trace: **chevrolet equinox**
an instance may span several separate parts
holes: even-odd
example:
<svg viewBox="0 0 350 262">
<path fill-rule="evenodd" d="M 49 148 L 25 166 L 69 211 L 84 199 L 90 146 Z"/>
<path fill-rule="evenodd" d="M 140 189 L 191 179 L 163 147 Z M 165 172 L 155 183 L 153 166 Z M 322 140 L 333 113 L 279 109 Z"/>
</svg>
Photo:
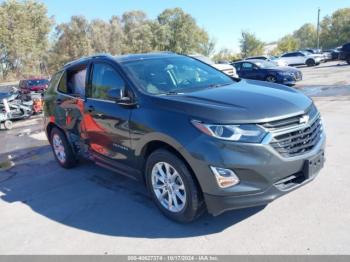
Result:
<svg viewBox="0 0 350 262">
<path fill-rule="evenodd" d="M 312 100 L 295 89 L 279 84 L 233 78 L 194 58 L 167 52 L 118 56 L 98 55 L 82 58 L 67 64 L 52 77 L 49 87 L 45 94 L 45 130 L 56 160 L 64 168 L 73 168 L 81 157 L 85 157 L 104 167 L 143 182 L 158 208 L 168 217 L 179 222 L 189 222 L 197 218 L 206 210 L 211 214 L 218 215 L 228 210 L 264 205 L 289 192 L 313 180 L 323 166 L 324 158 L 325 136 L 320 115 Z"/>
</svg>

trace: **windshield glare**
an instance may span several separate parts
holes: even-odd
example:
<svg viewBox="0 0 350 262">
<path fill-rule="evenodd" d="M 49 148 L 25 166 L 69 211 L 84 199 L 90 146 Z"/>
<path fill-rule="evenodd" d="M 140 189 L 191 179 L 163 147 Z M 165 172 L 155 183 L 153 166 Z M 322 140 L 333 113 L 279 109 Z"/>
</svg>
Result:
<svg viewBox="0 0 350 262">
<path fill-rule="evenodd" d="M 234 81 L 228 76 L 203 63 L 188 57 L 168 57 L 166 58 L 159 58 L 144 60 L 132 61 L 124 62 L 124 67 L 129 75 L 136 83 L 139 88 L 150 94 L 158 95 L 172 93 L 180 93 L 191 92 L 206 88 L 217 87 L 234 83 Z"/>
</svg>

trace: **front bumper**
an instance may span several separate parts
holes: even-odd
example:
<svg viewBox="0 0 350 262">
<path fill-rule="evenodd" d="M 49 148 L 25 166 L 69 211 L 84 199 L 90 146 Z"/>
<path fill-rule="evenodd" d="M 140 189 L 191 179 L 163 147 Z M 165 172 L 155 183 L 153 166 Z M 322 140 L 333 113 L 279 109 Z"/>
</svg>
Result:
<svg viewBox="0 0 350 262">
<path fill-rule="evenodd" d="M 195 141 L 186 149 L 193 152 L 190 154 L 195 157 L 190 160 L 190 164 L 202 189 L 208 212 L 214 215 L 218 215 L 227 210 L 238 209 L 249 207 L 265 205 L 278 198 L 306 184 L 314 179 L 318 173 L 309 176 L 305 171 L 305 166 L 308 160 L 324 151 L 325 145 L 325 135 L 323 134 L 321 139 L 313 149 L 302 155 L 290 157 L 283 157 L 269 144 L 254 144 L 232 143 L 213 140 L 206 138 L 199 138 L 200 141 Z M 240 183 L 235 186 L 223 189 L 218 186 L 214 176 L 211 172 L 209 166 L 221 167 L 233 170 L 240 179 Z M 289 180 L 290 177 L 297 177 L 291 183 L 284 185 L 284 181 Z"/>
<path fill-rule="evenodd" d="M 303 77 L 301 73 L 290 73 L 292 74 L 284 75 L 280 75 L 276 82 L 278 82 L 285 85 L 292 85 L 296 84 L 297 81 L 301 81 Z"/>
</svg>

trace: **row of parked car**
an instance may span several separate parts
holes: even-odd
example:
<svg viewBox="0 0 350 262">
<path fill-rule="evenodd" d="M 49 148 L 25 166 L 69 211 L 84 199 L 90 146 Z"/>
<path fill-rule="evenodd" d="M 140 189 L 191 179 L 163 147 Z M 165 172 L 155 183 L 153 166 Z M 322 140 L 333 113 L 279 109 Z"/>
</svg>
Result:
<svg viewBox="0 0 350 262">
<path fill-rule="evenodd" d="M 278 57 L 265 55 L 249 57 L 242 60 L 230 63 L 228 62 L 215 63 L 209 59 L 201 55 L 193 55 L 191 56 L 213 66 L 233 77 L 238 77 L 278 83 L 292 86 L 298 81 L 302 80 L 303 78 L 302 72 L 298 69 L 291 66 L 303 65 L 310 66 L 316 66 L 323 62 L 338 60 L 343 60 L 350 64 L 350 42 L 341 47 L 334 49 L 323 50 L 317 49 L 306 49 L 285 53 Z"/>
</svg>

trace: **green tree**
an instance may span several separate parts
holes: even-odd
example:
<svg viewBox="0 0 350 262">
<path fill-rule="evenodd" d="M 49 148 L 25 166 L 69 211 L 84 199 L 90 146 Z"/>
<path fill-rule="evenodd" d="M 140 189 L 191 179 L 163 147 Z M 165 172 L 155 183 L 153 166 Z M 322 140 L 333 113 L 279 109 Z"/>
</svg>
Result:
<svg viewBox="0 0 350 262">
<path fill-rule="evenodd" d="M 231 62 L 234 61 L 241 59 L 241 58 L 240 54 L 235 53 L 231 50 L 226 48 L 224 48 L 220 50 L 220 51 L 213 55 L 212 59 L 216 62 L 225 61 Z"/>
<path fill-rule="evenodd" d="M 110 47 L 110 42 L 111 28 L 110 24 L 102 20 L 98 19 L 96 19 L 91 22 L 89 26 L 89 36 L 91 43 L 91 48 L 93 53 L 106 53 L 109 51 Z"/>
<path fill-rule="evenodd" d="M 1 3 L 0 8 L 0 63 L 2 66 L 3 79 L 7 77 L 11 74 L 18 77 L 25 75 L 42 73 L 40 69 L 47 51 L 48 45 L 48 35 L 51 29 L 53 22 L 47 15 L 47 10 L 44 4 L 33 1 L 24 1 L 8 0 Z"/>
<path fill-rule="evenodd" d="M 317 43 L 317 32 L 316 28 L 313 24 L 307 23 L 302 26 L 297 30 L 293 33 L 293 37 L 298 41 L 298 44 L 299 48 L 312 48 L 316 47 Z"/>
<path fill-rule="evenodd" d="M 88 22 L 86 18 L 82 16 L 73 16 L 70 21 L 71 22 L 61 24 L 56 27 L 55 34 L 54 44 L 50 52 L 49 64 L 51 69 L 55 70 L 67 62 L 78 58 L 92 54 L 93 50 L 91 42 L 90 27 Z"/>
<path fill-rule="evenodd" d="M 264 42 L 260 41 L 254 34 L 247 31 L 242 31 L 242 35 L 240 40 L 240 44 L 241 54 L 243 58 L 251 56 L 260 55 L 264 52 Z"/>
<path fill-rule="evenodd" d="M 277 50 L 282 53 L 297 50 L 299 47 L 299 43 L 297 39 L 291 35 L 287 35 L 279 40 L 277 44 Z"/>
<path fill-rule="evenodd" d="M 203 29 L 199 27 L 196 23 L 195 19 L 190 15 L 186 13 L 180 8 L 175 8 L 173 9 L 167 9 L 162 12 L 158 17 L 159 29 L 162 33 L 161 36 L 162 40 L 160 46 L 156 46 L 156 49 L 163 50 L 167 50 L 179 53 L 183 53 L 188 54 L 198 52 L 203 53 L 205 48 L 202 48 L 210 42 L 207 32 Z"/>
<path fill-rule="evenodd" d="M 331 16 L 327 16 L 322 20 L 321 25 L 320 43 L 323 48 L 333 48 L 341 45 L 345 43 L 350 41 L 350 8 L 345 8 L 335 11 Z"/>
<path fill-rule="evenodd" d="M 152 22 L 148 19 L 146 14 L 142 11 L 132 11 L 130 12 L 125 12 L 122 16 L 122 23 L 124 31 L 125 38 L 124 39 L 125 51 L 129 53 L 148 52 L 152 50 L 152 41 L 153 37 L 152 28 Z"/>
<path fill-rule="evenodd" d="M 121 19 L 117 16 L 112 16 L 112 17 L 109 22 L 110 26 L 109 46 L 109 51 L 111 54 L 116 55 L 124 53 L 124 45 L 125 37 L 122 26 L 121 21 Z"/>
</svg>

